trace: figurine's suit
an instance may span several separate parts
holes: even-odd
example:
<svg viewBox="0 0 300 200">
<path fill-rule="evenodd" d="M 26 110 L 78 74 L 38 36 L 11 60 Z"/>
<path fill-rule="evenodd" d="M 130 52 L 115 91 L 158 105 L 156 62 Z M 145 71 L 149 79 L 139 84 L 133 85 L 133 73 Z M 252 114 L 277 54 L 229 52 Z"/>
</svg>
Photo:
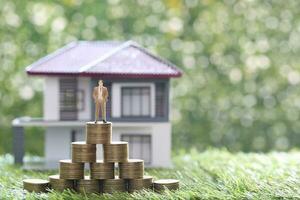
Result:
<svg viewBox="0 0 300 200">
<path fill-rule="evenodd" d="M 95 103 L 96 108 L 95 109 L 95 121 L 98 121 L 99 117 L 99 112 L 101 107 L 102 115 L 102 120 L 105 120 L 106 122 L 106 104 L 108 97 L 108 91 L 106 87 L 102 86 L 103 87 L 98 86 L 96 88 L 95 86 L 93 92 L 93 96 Z"/>
</svg>

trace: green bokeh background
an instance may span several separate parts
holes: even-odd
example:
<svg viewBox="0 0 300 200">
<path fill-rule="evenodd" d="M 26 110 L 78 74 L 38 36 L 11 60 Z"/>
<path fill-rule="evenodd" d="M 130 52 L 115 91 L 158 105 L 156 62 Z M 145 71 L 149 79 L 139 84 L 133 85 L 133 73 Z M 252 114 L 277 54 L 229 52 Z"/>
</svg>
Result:
<svg viewBox="0 0 300 200">
<path fill-rule="evenodd" d="M 30 0 L 22 1 L 0 0 L 0 154 L 12 152 L 12 139 L 11 120 L 16 117 L 25 116 L 42 117 L 42 98 L 43 84 L 42 79 L 28 77 L 24 71 L 26 66 L 68 43 L 75 40 L 134 40 L 154 52 L 178 65 L 184 72 L 184 77 L 172 81 L 172 104 L 173 144 L 174 150 L 194 148 L 202 150 L 211 146 L 227 148 L 231 151 L 264 151 L 277 150 L 283 151 L 300 147 L 300 124 L 299 117 L 300 101 L 299 90 L 300 76 L 299 72 L 300 46 L 300 1 L 292 0 L 247 0 L 243 1 L 233 0 L 182 0 L 127 0 L 123 1 L 117 0 L 102 1 L 90 0 L 66 0 L 44 1 Z M 28 154 L 43 155 L 43 128 L 29 128 L 26 134 L 26 150 Z"/>
</svg>

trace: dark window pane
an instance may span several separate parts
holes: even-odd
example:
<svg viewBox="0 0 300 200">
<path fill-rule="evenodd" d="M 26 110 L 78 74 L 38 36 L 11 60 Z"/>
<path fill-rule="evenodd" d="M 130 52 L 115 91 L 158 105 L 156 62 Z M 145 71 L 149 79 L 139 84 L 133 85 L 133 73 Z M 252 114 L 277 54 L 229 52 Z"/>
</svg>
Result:
<svg viewBox="0 0 300 200">
<path fill-rule="evenodd" d="M 155 100 L 156 104 L 155 103 L 156 116 L 160 117 L 164 117 L 166 115 L 165 110 L 166 102 L 164 102 L 168 99 L 165 99 L 165 87 L 166 87 L 164 83 L 157 83 L 156 86 Z"/>
<path fill-rule="evenodd" d="M 60 119 L 63 120 L 77 120 L 77 80 L 74 78 L 61 78 L 59 84 L 60 82 L 60 94 L 59 92 L 60 98 Z"/>
</svg>

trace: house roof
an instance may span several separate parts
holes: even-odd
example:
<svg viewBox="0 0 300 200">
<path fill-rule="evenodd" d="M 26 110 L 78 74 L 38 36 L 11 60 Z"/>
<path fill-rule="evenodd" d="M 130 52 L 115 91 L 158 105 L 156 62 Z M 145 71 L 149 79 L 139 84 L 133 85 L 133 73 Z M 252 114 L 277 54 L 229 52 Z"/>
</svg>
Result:
<svg viewBox="0 0 300 200">
<path fill-rule="evenodd" d="M 133 41 L 120 42 L 110 41 L 76 41 L 78 42 L 73 42 L 42 58 L 26 68 L 26 72 L 30 75 L 49 75 L 58 76 L 62 75 L 85 76 L 100 76 L 104 78 L 159 78 L 180 77 L 182 73 L 175 65 L 153 54 Z"/>
</svg>

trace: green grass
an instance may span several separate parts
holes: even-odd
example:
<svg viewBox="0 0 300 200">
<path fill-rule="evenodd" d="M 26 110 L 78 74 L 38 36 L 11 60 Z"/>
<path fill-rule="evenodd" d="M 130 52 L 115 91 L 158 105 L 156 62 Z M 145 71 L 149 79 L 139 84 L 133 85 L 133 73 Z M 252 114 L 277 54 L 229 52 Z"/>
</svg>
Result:
<svg viewBox="0 0 300 200">
<path fill-rule="evenodd" d="M 258 154 L 246 154 L 242 153 L 232 154 L 226 151 L 216 150 L 210 150 L 201 153 L 192 150 L 189 154 L 179 153 L 174 158 L 174 169 L 147 169 L 146 173 L 152 175 L 156 178 L 174 178 L 179 179 L 181 185 L 180 190 L 172 192 L 168 191 L 162 194 L 158 194 L 151 191 L 143 191 L 131 194 L 125 193 L 116 193 L 112 195 L 107 194 L 101 195 L 82 195 L 68 191 L 62 193 L 58 193 L 54 191 L 44 194 L 28 193 L 22 190 L 22 179 L 34 177 L 41 178 L 45 178 L 49 175 L 58 171 L 36 172 L 24 171 L 19 168 L 5 161 L 5 157 L 1 157 L 0 162 L 0 199 L 97 199 L 165 199 L 263 199 L 296 199 L 300 198 L 300 152 L 280 153 Z"/>
</svg>

